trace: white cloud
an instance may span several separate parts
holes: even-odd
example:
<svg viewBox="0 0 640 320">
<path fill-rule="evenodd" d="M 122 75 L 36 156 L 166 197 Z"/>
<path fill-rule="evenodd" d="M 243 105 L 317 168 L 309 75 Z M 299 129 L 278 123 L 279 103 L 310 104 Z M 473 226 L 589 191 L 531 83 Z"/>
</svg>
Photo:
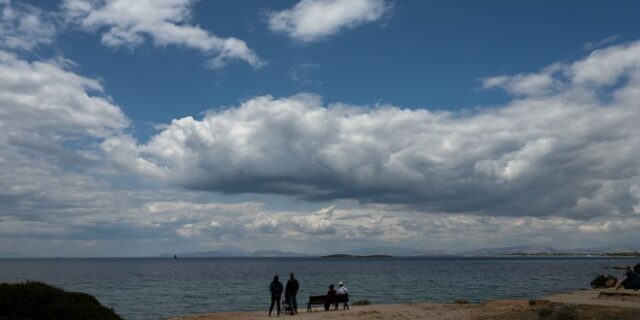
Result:
<svg viewBox="0 0 640 320">
<path fill-rule="evenodd" d="M 135 1 L 119 0 L 106 0 L 102 1 L 86 0 L 64 0 L 63 9 L 68 19 L 75 21 L 88 30 L 100 32 L 102 36 L 102 42 L 106 45 L 115 47 L 124 46 L 136 46 L 142 44 L 149 38 L 153 40 L 155 44 L 160 46 L 173 45 L 182 46 L 198 50 L 213 57 L 209 60 L 209 65 L 214 68 L 220 68 L 226 64 L 232 59 L 240 59 L 255 67 L 261 66 L 264 62 L 260 60 L 254 51 L 250 49 L 244 41 L 233 37 L 221 38 L 197 26 L 189 24 L 192 10 L 195 5 L 194 0 L 139 0 Z"/>
<path fill-rule="evenodd" d="M 501 87 L 518 97 L 506 106 L 458 114 L 406 109 L 393 106 L 356 106 L 337 103 L 324 104 L 318 96 L 304 94 L 285 98 L 255 97 L 235 107 L 210 112 L 198 120 L 187 116 L 165 126 L 147 143 L 142 144 L 124 133 L 130 122 L 97 80 L 73 72 L 73 63 L 65 60 L 30 61 L 0 49 L 0 247 L 0 251 L 19 251 L 26 254 L 146 255 L 175 250 L 186 251 L 235 246 L 251 250 L 277 248 L 292 251 L 333 251 L 338 245 L 345 250 L 373 247 L 398 246 L 412 250 L 464 250 L 469 248 L 533 243 L 564 247 L 579 247 L 589 243 L 621 245 L 635 242 L 640 221 L 640 167 L 639 163 L 640 77 L 636 42 L 607 48 L 573 63 L 560 63 L 539 72 L 486 80 L 490 87 Z M 227 193 L 248 193 L 283 194 L 321 202 L 322 210 L 294 210 L 294 198 L 277 210 L 259 202 L 218 203 L 212 194 L 169 188 L 122 175 L 113 178 L 110 166 L 102 158 L 106 153 L 117 167 L 190 189 Z M 341 198 L 359 200 L 346 208 L 330 205 Z"/>
<path fill-rule="evenodd" d="M 317 96 L 304 94 L 280 99 L 267 96 L 253 98 L 236 107 L 207 113 L 202 119 L 186 118 L 175 120 L 147 143 L 135 147 L 135 151 L 126 153 L 166 171 L 165 181 L 191 189 L 233 193 L 275 193 L 291 195 L 308 200 L 356 199 L 362 202 L 397 203 L 435 211 L 514 216 L 562 216 L 585 219 L 601 216 L 623 216 L 633 214 L 637 201 L 628 190 L 640 180 L 637 148 L 629 147 L 640 144 L 640 111 L 636 102 L 640 96 L 639 67 L 630 61 L 625 67 L 616 67 L 622 84 L 612 92 L 592 90 L 574 77 L 565 77 L 565 72 L 542 71 L 559 84 L 552 90 L 536 90 L 533 96 L 526 95 L 504 107 L 487 109 L 461 114 L 404 109 L 392 106 L 354 106 L 336 103 L 325 106 Z M 598 55 L 594 55 L 573 63 L 556 65 L 552 70 L 574 70 L 578 72 Z M 629 56 L 614 50 L 635 52 L 637 43 L 606 49 L 609 55 Z M 119 152 L 111 152 L 114 158 L 122 156 Z M 601 95 L 610 95 L 612 99 L 603 99 Z"/>
<path fill-rule="evenodd" d="M 115 190 L 109 190 L 109 183 L 99 178 L 98 160 L 96 142 L 127 127 L 129 122 L 118 106 L 112 103 L 109 97 L 103 95 L 103 88 L 98 81 L 80 75 L 70 70 L 71 62 L 60 59 L 49 61 L 29 61 L 21 59 L 11 53 L 0 50 L 0 204 L 0 216 L 3 226 L 0 236 L 35 237 L 56 234 L 61 237 L 74 237 L 70 230 L 83 221 L 105 213 L 104 208 L 108 205 L 111 210 L 121 210 L 126 203 Z M 92 169 L 93 174 L 84 171 L 88 166 Z"/>
<path fill-rule="evenodd" d="M 353 28 L 362 24 L 380 19 L 384 14 L 390 10 L 391 5 L 382 0 L 302 0 L 290 9 L 270 13 L 268 24 L 270 29 L 275 32 L 286 33 L 290 37 L 298 41 L 309 42 L 333 35 L 345 29 Z"/>
<path fill-rule="evenodd" d="M 497 88 L 501 88 L 514 95 L 532 96 L 537 95 L 545 95 L 557 90 L 561 86 L 561 82 L 554 77 L 554 74 L 560 70 L 558 65 L 553 65 L 546 68 L 540 73 L 520 74 L 513 76 L 496 76 L 483 79 L 483 89 Z"/>
<path fill-rule="evenodd" d="M 558 92 L 565 93 L 581 90 L 590 92 L 596 89 L 605 89 L 619 81 L 623 82 L 629 78 L 637 79 L 640 66 L 640 41 L 636 41 L 625 44 L 611 46 L 593 51 L 589 56 L 573 63 L 555 63 L 543 69 L 537 73 L 519 74 L 511 76 L 496 76 L 483 79 L 483 88 L 501 88 L 514 95 L 531 96 L 547 96 Z M 629 81 L 623 89 L 634 90 L 638 88 Z"/>
<path fill-rule="evenodd" d="M 599 41 L 595 42 L 589 42 L 583 45 L 584 50 L 591 51 L 597 49 L 615 42 L 620 38 L 620 35 L 613 35 L 605 38 Z"/>
<path fill-rule="evenodd" d="M 569 67 L 568 73 L 574 83 L 581 85 L 595 85 L 593 86 L 610 85 L 621 78 L 619 77 L 633 70 L 635 74 L 640 67 L 640 42 L 636 41 L 623 45 L 617 45 L 594 51 L 589 57 L 575 63 Z"/>
<path fill-rule="evenodd" d="M 98 95 L 103 92 L 103 87 L 98 81 L 81 76 L 68 70 L 63 61 L 37 61 L 31 62 L 23 60 L 8 52 L 0 51 L 0 133 L 8 134 L 23 131 L 34 131 L 40 134 L 52 133 L 85 134 L 94 137 L 102 137 L 121 130 L 128 126 L 128 120 L 118 106 L 114 105 L 109 98 Z"/>
<path fill-rule="evenodd" d="M 10 0 L 0 0 L 0 46 L 8 49 L 30 51 L 39 45 L 51 43 L 56 33 L 56 27 L 52 17 L 36 7 L 20 3 L 13 4 Z"/>
</svg>

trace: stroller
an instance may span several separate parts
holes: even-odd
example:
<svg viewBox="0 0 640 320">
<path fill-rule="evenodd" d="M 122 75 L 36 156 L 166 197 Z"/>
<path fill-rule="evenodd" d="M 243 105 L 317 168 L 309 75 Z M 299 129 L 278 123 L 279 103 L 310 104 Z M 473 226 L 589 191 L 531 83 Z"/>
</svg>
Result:
<svg viewBox="0 0 640 320">
<path fill-rule="evenodd" d="M 288 314 L 286 313 L 293 315 L 294 313 L 293 305 L 289 295 L 285 291 L 284 298 L 282 304 L 284 312 L 284 314 Z M 298 310 L 294 311 L 297 312 L 297 311 Z"/>
</svg>

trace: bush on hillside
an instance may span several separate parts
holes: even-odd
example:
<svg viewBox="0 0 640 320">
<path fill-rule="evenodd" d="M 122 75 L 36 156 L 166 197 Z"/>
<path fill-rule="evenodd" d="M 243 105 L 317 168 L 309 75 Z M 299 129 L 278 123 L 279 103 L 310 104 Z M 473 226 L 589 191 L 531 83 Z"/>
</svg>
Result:
<svg viewBox="0 0 640 320">
<path fill-rule="evenodd" d="M 82 320 L 86 319 L 103 320 L 123 320 L 115 312 L 101 305 L 93 296 L 84 293 L 70 292 L 39 282 L 32 282 L 28 281 L 23 283 L 0 283 L 0 320 L 16 320 L 20 319 L 43 320 Z"/>
</svg>

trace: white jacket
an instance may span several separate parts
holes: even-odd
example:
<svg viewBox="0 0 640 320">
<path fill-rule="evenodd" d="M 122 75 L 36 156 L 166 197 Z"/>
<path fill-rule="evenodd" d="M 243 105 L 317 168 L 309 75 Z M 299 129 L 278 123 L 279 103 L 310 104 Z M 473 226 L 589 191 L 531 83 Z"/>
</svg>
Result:
<svg viewBox="0 0 640 320">
<path fill-rule="evenodd" d="M 337 295 L 343 295 L 348 294 L 348 289 L 344 286 L 340 286 L 342 287 L 339 287 L 337 291 Z"/>
</svg>

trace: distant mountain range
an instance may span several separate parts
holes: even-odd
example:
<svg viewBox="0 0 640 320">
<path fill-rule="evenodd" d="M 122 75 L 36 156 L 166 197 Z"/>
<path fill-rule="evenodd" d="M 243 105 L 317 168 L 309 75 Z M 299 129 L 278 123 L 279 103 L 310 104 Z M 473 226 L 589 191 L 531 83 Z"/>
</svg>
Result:
<svg viewBox="0 0 640 320">
<path fill-rule="evenodd" d="M 310 255 L 302 253 L 290 252 L 274 250 L 258 250 L 260 251 L 256 251 L 251 254 L 252 257 L 309 257 Z"/>
<path fill-rule="evenodd" d="M 336 256 L 382 256 L 405 257 L 483 257 L 516 256 L 610 256 L 640 256 L 640 247 L 599 247 L 575 249 L 562 249 L 546 246 L 528 246 L 516 246 L 493 248 L 486 248 L 468 251 L 463 251 L 416 250 L 388 247 L 373 247 L 347 251 L 304 253 L 275 250 L 260 250 L 252 252 L 248 252 L 233 248 L 210 251 L 187 252 L 175 253 L 177 258 L 198 258 L 231 257 L 313 257 Z M 0 258 L 10 258 L 31 257 L 14 252 L 0 252 Z M 155 257 L 168 258 L 174 258 L 174 253 L 163 253 Z"/>
<path fill-rule="evenodd" d="M 213 257 L 232 257 L 237 256 L 229 253 L 218 251 L 204 251 L 200 252 L 191 252 L 179 253 L 175 254 L 178 257 L 187 257 L 191 258 L 196 257 L 204 258 Z M 174 254 L 167 253 L 163 253 L 157 257 L 174 257 Z"/>
<path fill-rule="evenodd" d="M 358 259 L 387 258 L 392 258 L 392 256 L 388 255 L 360 255 L 340 254 L 331 254 L 333 255 L 329 255 L 321 256 L 321 258 L 342 259 Z"/>
<path fill-rule="evenodd" d="M 260 250 L 250 253 L 239 252 L 233 253 L 226 252 L 220 251 L 210 251 L 192 252 L 176 253 L 175 256 L 179 258 L 200 258 L 223 257 L 307 257 L 311 255 L 301 253 L 281 251 L 277 250 Z M 163 253 L 157 257 L 161 257 L 170 258 L 174 257 L 174 254 L 168 253 Z"/>
<path fill-rule="evenodd" d="M 462 252 L 446 251 L 420 251 L 397 248 L 381 247 L 360 249 L 347 252 L 325 252 L 314 254 L 274 250 L 260 250 L 252 252 L 244 252 L 239 250 L 217 251 L 184 252 L 175 254 L 179 258 L 199 258 L 222 257 L 315 257 L 338 256 L 382 256 L 405 257 L 480 257 L 503 256 L 557 256 L 578 255 L 582 256 L 595 255 L 604 255 L 613 256 L 622 255 L 617 253 L 626 253 L 624 255 L 635 254 L 640 252 L 640 247 L 605 247 L 574 249 L 561 249 L 545 246 L 509 246 L 511 247 L 486 248 Z M 173 258 L 174 253 L 164 253 L 157 257 Z"/>
<path fill-rule="evenodd" d="M 510 255 L 533 256 L 552 256 L 575 255 L 616 255 L 616 253 L 636 253 L 640 252 L 639 248 L 619 248 L 606 247 L 592 248 L 570 249 L 559 249 L 551 247 L 537 246 L 513 246 L 511 247 L 507 247 L 486 249 L 482 249 L 465 252 L 463 256 L 501 256 Z"/>
</svg>

